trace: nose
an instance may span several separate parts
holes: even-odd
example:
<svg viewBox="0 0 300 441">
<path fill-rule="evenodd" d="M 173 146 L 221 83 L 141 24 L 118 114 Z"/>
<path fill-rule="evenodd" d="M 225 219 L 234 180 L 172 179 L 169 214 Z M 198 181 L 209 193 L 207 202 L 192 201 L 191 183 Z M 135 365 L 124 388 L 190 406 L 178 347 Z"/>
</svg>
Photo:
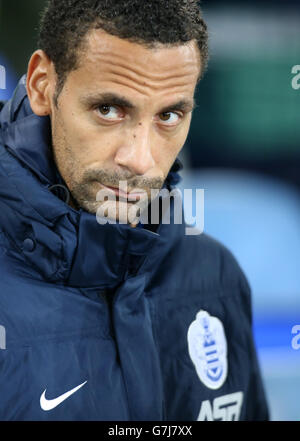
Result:
<svg viewBox="0 0 300 441">
<path fill-rule="evenodd" d="M 152 146 L 150 132 L 151 128 L 140 122 L 139 125 L 129 130 L 125 139 L 123 140 L 122 145 L 118 150 L 115 159 L 116 163 L 129 169 L 134 175 L 144 175 L 156 165 L 152 153 Z"/>
</svg>

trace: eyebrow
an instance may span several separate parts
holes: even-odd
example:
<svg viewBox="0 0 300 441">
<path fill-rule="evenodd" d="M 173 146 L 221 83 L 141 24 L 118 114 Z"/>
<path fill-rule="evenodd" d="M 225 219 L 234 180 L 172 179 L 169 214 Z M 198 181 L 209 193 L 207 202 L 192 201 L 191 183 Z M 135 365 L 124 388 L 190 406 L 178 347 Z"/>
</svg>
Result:
<svg viewBox="0 0 300 441">
<path fill-rule="evenodd" d="M 97 106 L 108 104 L 121 107 L 125 107 L 129 109 L 136 109 L 135 105 L 127 99 L 117 94 L 113 93 L 101 93 L 99 94 L 92 94 L 84 96 L 80 98 L 80 102 L 85 106 L 90 106 L 88 107 Z M 193 98 L 192 100 L 186 99 L 182 99 L 161 109 L 159 113 L 165 113 L 169 111 L 175 111 L 190 112 L 194 110 L 197 106 L 195 99 Z"/>
</svg>

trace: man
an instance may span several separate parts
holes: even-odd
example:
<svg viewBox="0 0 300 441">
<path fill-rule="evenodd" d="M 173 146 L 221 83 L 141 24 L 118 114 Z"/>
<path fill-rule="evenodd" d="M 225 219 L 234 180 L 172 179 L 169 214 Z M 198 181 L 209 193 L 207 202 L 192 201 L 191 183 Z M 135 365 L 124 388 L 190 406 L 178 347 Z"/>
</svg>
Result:
<svg viewBox="0 0 300 441">
<path fill-rule="evenodd" d="M 172 190 L 180 179 L 178 172 L 182 167 L 177 157 L 186 140 L 191 122 L 196 86 L 207 65 L 207 30 L 196 1 L 127 0 L 50 0 L 41 22 L 39 48 L 31 57 L 26 78 L 22 78 L 11 101 L 7 102 L 1 112 L 0 202 L 1 258 L 0 324 L 5 331 L 5 349 L 0 350 L 0 419 L 5 420 L 260 420 L 269 418 L 252 336 L 250 290 L 243 274 L 229 251 L 206 235 L 186 235 L 184 224 L 174 224 L 174 202 L 171 206 L 171 222 L 165 225 L 159 212 L 159 223 L 141 221 L 131 213 L 141 203 L 140 213 L 152 213 L 155 200 L 151 190 Z"/>
</svg>

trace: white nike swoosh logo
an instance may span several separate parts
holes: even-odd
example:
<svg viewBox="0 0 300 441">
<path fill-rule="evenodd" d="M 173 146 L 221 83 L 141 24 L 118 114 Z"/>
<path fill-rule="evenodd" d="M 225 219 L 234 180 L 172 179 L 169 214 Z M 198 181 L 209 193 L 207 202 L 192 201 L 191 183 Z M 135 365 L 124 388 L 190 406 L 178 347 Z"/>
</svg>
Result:
<svg viewBox="0 0 300 441">
<path fill-rule="evenodd" d="M 86 380 L 85 382 L 71 390 L 56 398 L 51 400 L 47 400 L 45 396 L 45 395 L 47 388 L 42 394 L 40 400 L 40 405 L 42 409 L 42 410 L 47 411 L 53 410 L 55 408 L 72 395 L 85 385 L 87 382 Z"/>
</svg>

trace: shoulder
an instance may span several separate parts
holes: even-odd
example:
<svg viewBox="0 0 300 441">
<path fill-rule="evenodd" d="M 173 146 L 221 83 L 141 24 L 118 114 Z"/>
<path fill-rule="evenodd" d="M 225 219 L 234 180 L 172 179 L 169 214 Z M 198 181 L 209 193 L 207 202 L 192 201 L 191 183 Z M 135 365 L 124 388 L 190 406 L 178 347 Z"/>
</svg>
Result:
<svg viewBox="0 0 300 441">
<path fill-rule="evenodd" d="M 182 253 L 184 256 L 184 260 L 188 262 L 190 268 L 193 268 L 195 272 L 197 272 L 199 282 L 204 281 L 210 281 L 228 288 L 233 287 L 237 287 L 248 295 L 250 294 L 250 287 L 247 279 L 241 267 L 236 258 L 226 246 L 214 238 L 204 233 L 199 235 L 189 236 L 184 236 L 182 243 Z"/>
</svg>

